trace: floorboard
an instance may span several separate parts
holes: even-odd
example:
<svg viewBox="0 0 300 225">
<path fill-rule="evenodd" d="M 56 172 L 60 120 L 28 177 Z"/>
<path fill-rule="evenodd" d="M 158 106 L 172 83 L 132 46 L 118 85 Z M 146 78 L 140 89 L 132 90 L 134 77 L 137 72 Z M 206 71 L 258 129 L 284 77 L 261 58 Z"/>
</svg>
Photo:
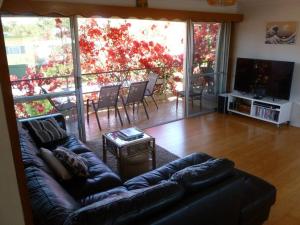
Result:
<svg viewBox="0 0 300 225">
<path fill-rule="evenodd" d="M 216 157 L 225 157 L 235 161 L 236 167 L 263 178 L 273 184 L 278 189 L 277 200 L 275 206 L 273 206 L 269 220 L 264 224 L 269 225 L 300 225 L 300 212 L 299 208 L 300 204 L 300 128 L 283 125 L 279 128 L 274 125 L 253 119 L 235 115 L 228 115 L 213 113 L 207 115 L 186 119 L 163 125 L 147 129 L 146 132 L 156 137 L 156 143 L 181 157 L 194 152 L 204 152 Z"/>
</svg>

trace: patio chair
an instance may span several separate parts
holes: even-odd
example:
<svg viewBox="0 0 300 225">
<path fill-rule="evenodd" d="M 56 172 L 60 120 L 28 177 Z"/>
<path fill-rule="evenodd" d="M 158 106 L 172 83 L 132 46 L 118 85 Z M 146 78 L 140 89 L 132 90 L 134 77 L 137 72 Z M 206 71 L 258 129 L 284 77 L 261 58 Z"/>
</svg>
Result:
<svg viewBox="0 0 300 225">
<path fill-rule="evenodd" d="M 118 107 L 118 98 L 121 85 L 111 85 L 107 86 L 104 86 L 100 89 L 98 101 L 95 104 L 95 100 L 91 100 L 93 108 L 95 113 L 98 126 L 101 132 L 101 128 L 100 121 L 98 115 L 98 110 L 102 109 L 107 108 L 108 112 L 107 110 L 108 120 L 110 117 L 110 111 L 109 111 L 111 107 L 115 109 L 115 117 L 117 113 L 118 114 L 121 125 L 123 126 L 123 121 L 122 121 Z M 87 120 L 89 124 L 89 115 L 87 111 Z M 87 107 L 89 107 L 89 100 L 87 100 Z"/>
<path fill-rule="evenodd" d="M 67 113 L 72 113 L 76 108 L 76 103 L 72 102 L 69 97 L 56 97 L 58 98 L 47 97 L 48 100 L 53 107 L 56 111 L 65 115 L 67 111 Z M 44 94 L 49 94 L 47 90 L 45 88 L 41 87 L 41 92 Z M 62 98 L 67 98 L 67 101 L 61 101 Z"/>
<path fill-rule="evenodd" d="M 205 87 L 205 81 L 204 77 L 200 74 L 195 74 L 197 75 L 192 75 L 191 78 L 189 93 L 189 99 L 190 99 L 192 103 L 192 108 L 194 105 L 194 100 L 199 100 L 200 102 L 200 110 L 202 107 L 202 97 L 203 91 Z M 184 98 L 185 96 L 185 91 L 177 91 L 176 106 L 176 112 L 178 109 L 178 103 L 179 97 Z"/>
<path fill-rule="evenodd" d="M 156 106 L 157 110 L 158 108 L 158 106 L 155 100 L 153 94 L 154 96 L 154 89 L 158 78 L 158 74 L 151 72 L 150 72 L 148 80 L 148 82 L 145 93 L 145 97 L 151 97 Z M 146 98 L 144 99 L 146 104 L 148 105 L 148 104 L 146 100 Z"/>
<path fill-rule="evenodd" d="M 145 105 L 144 98 L 147 85 L 148 81 L 142 81 L 140 82 L 134 82 L 130 85 L 128 94 L 126 97 L 122 96 L 121 97 L 121 98 L 124 108 L 128 122 L 130 123 L 129 115 L 128 114 L 127 109 L 126 107 L 131 104 L 132 104 L 133 108 L 133 112 L 134 114 L 135 104 L 139 105 L 141 102 L 143 106 L 148 120 L 149 118 L 149 116 Z"/>
</svg>

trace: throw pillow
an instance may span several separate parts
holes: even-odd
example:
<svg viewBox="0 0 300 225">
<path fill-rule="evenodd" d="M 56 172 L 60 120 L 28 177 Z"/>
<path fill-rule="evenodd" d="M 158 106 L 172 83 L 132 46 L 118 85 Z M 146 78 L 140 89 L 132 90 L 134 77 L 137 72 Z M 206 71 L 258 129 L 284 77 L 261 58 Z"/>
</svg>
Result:
<svg viewBox="0 0 300 225">
<path fill-rule="evenodd" d="M 86 162 L 85 159 L 73 152 L 63 147 L 59 146 L 54 150 L 53 151 L 54 156 L 58 159 L 75 175 L 81 177 L 88 177 L 89 175 L 88 167 Z"/>
<path fill-rule="evenodd" d="M 177 182 L 186 188 L 192 190 L 201 188 L 205 188 L 220 181 L 229 176 L 233 174 L 234 164 L 233 162 L 227 159 L 210 159 L 202 163 L 187 167 L 175 173 L 171 176 L 170 180 Z"/>
<path fill-rule="evenodd" d="M 72 176 L 65 167 L 54 155 L 51 151 L 45 148 L 41 148 L 40 150 L 40 154 L 41 158 L 45 161 L 54 172 L 57 176 L 63 180 L 69 180 L 73 177 Z"/>
<path fill-rule="evenodd" d="M 34 137 L 36 137 L 37 141 L 41 144 L 43 144 L 60 140 L 67 137 L 67 133 L 66 132 L 63 128 L 62 129 L 54 118 L 48 118 L 50 119 L 42 120 L 32 120 L 28 121 L 28 126 L 30 130 Z"/>
</svg>

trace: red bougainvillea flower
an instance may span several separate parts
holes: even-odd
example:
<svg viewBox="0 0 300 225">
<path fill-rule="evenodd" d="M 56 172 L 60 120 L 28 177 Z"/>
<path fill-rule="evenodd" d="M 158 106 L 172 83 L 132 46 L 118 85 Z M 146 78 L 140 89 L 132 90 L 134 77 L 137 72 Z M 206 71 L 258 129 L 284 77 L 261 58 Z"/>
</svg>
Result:
<svg viewBox="0 0 300 225">
<path fill-rule="evenodd" d="M 60 18 L 56 18 L 55 20 L 55 24 L 57 28 L 61 28 L 62 24 L 62 20 Z"/>
</svg>

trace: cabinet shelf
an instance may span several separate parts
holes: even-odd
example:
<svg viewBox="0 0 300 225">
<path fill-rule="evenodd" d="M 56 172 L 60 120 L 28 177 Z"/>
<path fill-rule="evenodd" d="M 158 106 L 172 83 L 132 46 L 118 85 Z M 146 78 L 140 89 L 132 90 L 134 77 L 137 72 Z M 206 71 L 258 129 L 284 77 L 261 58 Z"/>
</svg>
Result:
<svg viewBox="0 0 300 225">
<path fill-rule="evenodd" d="M 272 99 L 268 98 L 263 99 L 259 100 L 252 98 L 248 95 L 233 93 L 231 94 L 228 94 L 228 103 L 227 108 L 229 112 L 235 113 L 253 118 L 272 123 L 279 125 L 283 123 L 287 123 L 290 119 L 291 103 L 288 101 L 283 100 L 279 100 L 273 101 Z"/>
</svg>

